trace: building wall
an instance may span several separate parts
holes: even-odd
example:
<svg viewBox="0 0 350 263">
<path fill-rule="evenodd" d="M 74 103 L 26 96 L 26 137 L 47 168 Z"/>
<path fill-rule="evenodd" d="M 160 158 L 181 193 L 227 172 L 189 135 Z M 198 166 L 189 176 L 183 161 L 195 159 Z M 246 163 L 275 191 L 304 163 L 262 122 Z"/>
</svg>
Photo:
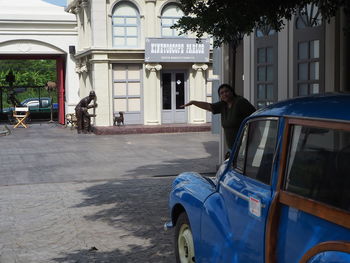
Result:
<svg viewBox="0 0 350 263">
<path fill-rule="evenodd" d="M 162 110 L 164 105 L 163 98 L 162 79 L 162 73 L 185 73 L 184 97 L 184 103 L 193 99 L 205 101 L 210 99 L 211 91 L 207 93 L 208 78 L 213 73 L 208 73 L 211 69 L 211 59 L 206 63 L 194 61 L 170 62 L 160 60 L 156 62 L 145 63 L 145 43 L 147 38 L 162 38 L 161 21 L 162 12 L 168 5 L 176 2 L 159 0 L 98 1 L 81 1 L 73 0 L 68 3 L 66 11 L 77 15 L 79 39 L 75 57 L 80 80 L 79 93 L 81 98 L 88 95 L 90 90 L 95 90 L 97 97 L 97 103 L 95 123 L 98 126 L 113 126 L 113 118 L 120 111 L 124 112 L 125 124 L 159 125 L 165 123 L 184 123 L 201 124 L 210 121 L 210 116 L 207 116 L 206 112 L 195 107 L 189 107 L 185 109 L 175 109 L 173 104 L 171 112 Z M 119 46 L 115 44 L 124 39 L 118 37 L 121 27 L 113 26 L 113 23 L 123 23 L 119 21 L 132 21 L 133 19 L 113 17 L 114 8 L 125 3 L 133 5 L 139 14 L 138 34 L 137 46 Z M 125 42 L 134 40 L 132 36 L 129 38 L 125 37 Z M 130 24 L 127 30 L 133 31 L 132 22 Z M 113 27 L 116 32 L 113 39 Z M 135 68 L 140 68 L 139 72 L 135 72 Z M 186 36 L 190 38 L 194 36 Z M 124 72 L 120 69 L 124 68 Z"/>
<path fill-rule="evenodd" d="M 2 7 L 0 11 L 0 55 L 11 55 L 15 56 L 22 55 L 24 59 L 29 56 L 59 56 L 64 58 L 65 64 L 65 112 L 68 113 L 74 112 L 74 108 L 79 100 L 78 90 L 79 84 L 78 76 L 75 73 L 75 61 L 73 56 L 69 54 L 69 46 L 73 46 L 77 45 L 77 39 L 76 20 L 74 16 L 65 12 L 63 8 L 38 0 L 17 0 L 16 3 L 10 1 L 2 3 Z"/>
<path fill-rule="evenodd" d="M 306 28 L 304 31 L 296 31 L 297 16 L 290 21 L 285 21 L 285 25 L 284 29 L 277 33 L 273 34 L 277 39 L 276 43 L 272 44 L 270 35 L 261 37 L 262 41 L 257 37 L 256 32 L 244 37 L 243 43 L 244 53 L 244 90 L 243 95 L 251 101 L 255 106 L 259 107 L 258 82 L 259 74 L 257 60 L 259 55 L 258 52 L 259 47 L 272 47 L 276 50 L 277 60 L 273 63 L 274 71 L 273 79 L 276 90 L 273 98 L 268 103 L 286 99 L 298 96 L 310 95 L 316 93 L 343 91 L 347 91 L 347 83 L 344 79 L 343 73 L 345 68 L 343 59 L 346 49 L 346 43 L 344 33 L 342 30 L 344 23 L 341 18 L 343 14 L 339 13 L 336 17 L 332 18 L 328 23 L 323 21 L 321 25 L 310 30 Z M 319 57 L 314 59 L 310 57 L 304 61 L 297 59 L 300 55 L 302 43 L 309 43 L 309 56 L 313 51 L 312 44 L 314 40 L 318 41 L 316 46 L 319 47 Z M 307 95 L 302 92 L 300 86 L 304 83 L 309 83 L 309 91 Z M 308 69 L 303 73 L 304 68 L 299 65 L 308 63 Z M 309 79 L 303 82 L 304 77 Z"/>
</svg>

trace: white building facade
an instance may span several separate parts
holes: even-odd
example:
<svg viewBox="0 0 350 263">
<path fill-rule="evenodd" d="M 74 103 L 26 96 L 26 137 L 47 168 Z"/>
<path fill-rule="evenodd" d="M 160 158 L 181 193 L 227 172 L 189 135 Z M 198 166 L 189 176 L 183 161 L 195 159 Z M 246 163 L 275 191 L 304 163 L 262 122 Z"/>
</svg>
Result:
<svg viewBox="0 0 350 263">
<path fill-rule="evenodd" d="M 204 111 L 195 107 L 181 108 L 180 106 L 193 99 L 211 102 L 212 81 L 217 77 L 212 73 L 210 45 L 208 38 L 197 43 L 195 39 L 188 36 L 182 37 L 171 27 L 183 14 L 177 3 L 173 1 L 159 0 L 95 1 L 87 0 L 70 0 L 65 11 L 76 14 L 78 26 L 78 41 L 75 54 L 76 64 L 76 71 L 79 75 L 79 97 L 85 97 L 92 89 L 96 93 L 98 106 L 96 110 L 95 126 L 113 126 L 113 117 L 123 111 L 126 124 L 158 125 L 172 123 L 204 124 L 211 121 L 211 116 Z"/>
<path fill-rule="evenodd" d="M 245 36 L 234 57 L 236 71 L 232 72 L 226 68 L 224 75 L 229 82 L 234 83 L 239 94 L 243 94 L 247 98 L 258 108 L 265 106 L 278 101 L 290 98 L 328 92 L 342 92 L 350 90 L 349 71 L 349 51 L 350 41 L 343 30 L 346 24 L 346 19 L 342 9 L 338 11 L 335 17 L 328 22 L 323 19 L 316 5 L 312 4 L 301 10 L 300 14 L 295 16 L 289 21 L 285 21 L 285 28 L 280 32 L 276 32 L 269 27 L 256 29 L 251 35 Z M 232 50 L 226 51 L 226 57 L 232 57 Z"/>
<path fill-rule="evenodd" d="M 79 100 L 78 85 L 78 75 L 74 72 L 75 66 L 75 60 L 69 53 L 69 46 L 75 46 L 77 43 L 77 25 L 75 15 L 64 12 L 64 8 L 38 0 L 18 0 L 14 1 L 0 0 L 0 59 L 55 59 L 57 63 L 58 96 L 59 102 L 59 123 L 64 124 L 64 113 L 72 111 Z"/>
</svg>

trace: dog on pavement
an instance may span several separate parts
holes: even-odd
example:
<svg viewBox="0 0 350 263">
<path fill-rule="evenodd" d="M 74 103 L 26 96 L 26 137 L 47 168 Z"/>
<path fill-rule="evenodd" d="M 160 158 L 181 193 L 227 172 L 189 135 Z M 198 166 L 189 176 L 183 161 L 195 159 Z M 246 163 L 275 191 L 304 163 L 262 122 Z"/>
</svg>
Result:
<svg viewBox="0 0 350 263">
<path fill-rule="evenodd" d="M 123 112 L 119 112 L 119 116 L 115 116 L 114 118 L 114 122 L 113 125 L 116 126 L 120 126 L 122 124 L 124 127 L 124 117 Z"/>
</svg>

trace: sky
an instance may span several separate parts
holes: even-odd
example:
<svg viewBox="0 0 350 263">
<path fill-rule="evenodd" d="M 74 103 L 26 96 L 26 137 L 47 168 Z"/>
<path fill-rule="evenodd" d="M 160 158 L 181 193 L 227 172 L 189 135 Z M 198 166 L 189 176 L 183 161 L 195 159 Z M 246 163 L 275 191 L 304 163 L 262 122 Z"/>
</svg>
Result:
<svg viewBox="0 0 350 263">
<path fill-rule="evenodd" d="M 54 4 L 60 6 L 66 6 L 66 0 L 43 0 L 46 2 Z"/>
</svg>

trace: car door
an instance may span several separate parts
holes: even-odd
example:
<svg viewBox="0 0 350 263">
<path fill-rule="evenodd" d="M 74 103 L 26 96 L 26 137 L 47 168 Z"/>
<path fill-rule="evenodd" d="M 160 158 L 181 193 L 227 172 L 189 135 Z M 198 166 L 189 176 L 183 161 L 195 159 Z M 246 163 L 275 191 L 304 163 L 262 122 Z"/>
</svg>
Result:
<svg viewBox="0 0 350 263">
<path fill-rule="evenodd" d="M 286 137 L 286 141 L 281 159 L 286 161 L 284 170 L 279 177 L 281 189 L 278 189 L 280 206 L 278 228 L 274 231 L 276 238 L 271 239 L 277 241 L 275 253 L 276 262 L 285 263 L 310 262 L 349 262 L 350 258 L 349 248 L 350 244 L 350 162 L 350 124 L 325 120 L 299 119 L 287 118 L 286 131 L 290 134 Z M 318 252 L 318 256 L 314 257 Z"/>
<path fill-rule="evenodd" d="M 228 171 L 220 178 L 217 193 L 213 195 L 206 201 L 204 210 L 202 214 L 202 226 L 201 228 L 203 240 L 201 248 L 203 255 L 201 262 L 264 262 L 265 234 L 265 229 L 268 212 L 272 197 L 272 189 L 270 183 L 277 138 L 278 120 L 275 118 L 260 118 L 249 121 L 244 127 L 239 138 L 237 150 L 230 161 Z"/>
</svg>

